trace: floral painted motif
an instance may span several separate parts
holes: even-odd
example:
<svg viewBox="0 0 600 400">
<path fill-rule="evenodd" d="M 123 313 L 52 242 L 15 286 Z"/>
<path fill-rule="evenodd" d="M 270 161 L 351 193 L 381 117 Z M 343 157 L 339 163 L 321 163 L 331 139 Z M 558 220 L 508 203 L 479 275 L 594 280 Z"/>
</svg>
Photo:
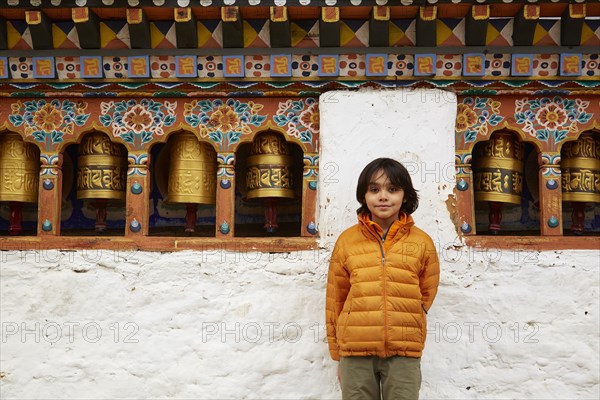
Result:
<svg viewBox="0 0 600 400">
<path fill-rule="evenodd" d="M 467 105 L 463 104 L 458 104 L 458 108 L 456 120 L 456 128 L 455 128 L 457 132 L 463 132 L 474 125 L 478 119 L 476 113 L 470 109 Z"/>
<path fill-rule="evenodd" d="M 308 99 L 290 100 L 280 103 L 277 111 L 273 119 L 278 126 L 287 126 L 288 135 L 298 138 L 304 143 L 312 143 L 314 135 L 318 135 L 320 127 L 320 119 L 318 103 L 314 98 L 306 98 Z"/>
<path fill-rule="evenodd" d="M 221 149 L 227 149 L 231 145 L 237 143 L 242 135 L 250 135 L 252 131 L 251 126 L 260 126 L 265 120 L 267 116 L 259 115 L 264 106 L 251 101 L 244 103 L 234 99 L 229 99 L 224 103 L 219 99 L 214 100 L 195 100 L 184 105 L 184 115 L 186 122 L 193 127 L 198 129 L 200 136 L 203 138 L 207 137 L 214 142 L 219 144 Z"/>
<path fill-rule="evenodd" d="M 458 107 L 455 129 L 457 133 L 457 141 L 463 141 L 457 143 L 457 148 L 461 148 L 464 144 L 476 141 L 478 136 L 486 136 L 489 131 L 489 126 L 497 126 L 504 118 L 500 115 L 500 107 L 501 103 L 490 98 L 477 98 L 466 97 Z"/>
<path fill-rule="evenodd" d="M 112 128 L 113 136 L 120 137 L 126 142 L 132 144 L 134 148 L 138 149 L 142 148 L 145 144 L 152 141 L 154 133 L 159 136 L 164 134 L 164 127 L 172 126 L 175 122 L 176 118 L 175 113 L 178 102 L 172 102 L 166 101 L 163 103 L 152 100 L 142 99 L 138 105 L 136 100 L 132 99 L 130 100 L 117 102 L 113 101 L 101 103 L 101 114 L 99 119 L 103 126 Z"/>
<path fill-rule="evenodd" d="M 36 141 L 43 143 L 49 146 L 62 142 L 64 134 L 72 134 L 75 125 L 82 126 L 86 123 L 90 115 L 85 113 L 88 103 L 81 101 L 75 103 L 64 99 L 62 103 L 56 99 L 49 102 L 42 100 L 27 101 L 21 104 L 21 101 L 11 104 L 11 114 L 8 119 L 15 127 L 24 126 L 26 135 L 30 135 L 34 137 Z"/>
<path fill-rule="evenodd" d="M 531 100 L 524 98 L 515 102 L 515 115 L 516 123 L 522 126 L 523 131 L 529 135 L 545 142 L 552 140 L 555 144 L 564 140 L 569 133 L 577 133 L 580 129 L 579 124 L 586 124 L 594 115 L 585 111 L 589 107 L 589 102 L 578 99 L 571 100 L 557 96 L 552 99 L 545 97 L 540 99 L 538 98 Z"/>
</svg>

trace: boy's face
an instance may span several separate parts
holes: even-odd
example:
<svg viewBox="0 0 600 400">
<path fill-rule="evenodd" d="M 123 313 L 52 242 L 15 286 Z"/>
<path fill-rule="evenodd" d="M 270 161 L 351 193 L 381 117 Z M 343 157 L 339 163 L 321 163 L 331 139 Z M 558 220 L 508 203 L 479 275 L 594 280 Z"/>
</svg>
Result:
<svg viewBox="0 0 600 400">
<path fill-rule="evenodd" d="M 384 171 L 380 170 L 373 174 L 371 181 L 365 194 L 365 201 L 370 212 L 372 221 L 377 223 L 382 229 L 387 230 L 392 223 L 398 218 L 399 212 L 404 200 L 404 190 L 391 183 Z"/>
</svg>

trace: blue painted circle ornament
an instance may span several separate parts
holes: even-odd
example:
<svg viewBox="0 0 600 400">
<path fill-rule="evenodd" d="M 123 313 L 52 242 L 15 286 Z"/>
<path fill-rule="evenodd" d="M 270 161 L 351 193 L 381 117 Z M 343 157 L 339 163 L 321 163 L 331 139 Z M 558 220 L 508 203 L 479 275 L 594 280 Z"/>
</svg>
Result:
<svg viewBox="0 0 600 400">
<path fill-rule="evenodd" d="M 548 220 L 548 226 L 552 228 L 554 228 L 558 227 L 559 223 L 558 219 L 555 216 L 551 216 Z"/>
<path fill-rule="evenodd" d="M 308 185 L 309 189 L 314 190 L 316 190 L 318 185 L 318 182 L 316 181 L 310 181 Z"/>
<path fill-rule="evenodd" d="M 460 191 L 464 191 L 468 189 L 468 184 L 464 179 L 460 179 L 457 184 L 457 189 Z"/>
<path fill-rule="evenodd" d="M 317 232 L 316 224 L 315 223 L 311 221 L 307 226 L 307 231 L 311 234 L 316 234 Z"/>
<path fill-rule="evenodd" d="M 220 182 L 220 184 L 221 188 L 225 189 L 229 189 L 231 186 L 231 181 L 228 179 L 222 179 Z"/>
<path fill-rule="evenodd" d="M 555 179 L 551 179 L 546 182 L 546 187 L 551 190 L 554 190 L 558 188 L 558 183 Z"/>
<path fill-rule="evenodd" d="M 131 187 L 131 192 L 136 195 L 138 195 L 142 193 L 143 189 L 141 185 L 138 182 L 134 182 L 132 186 Z"/>
<path fill-rule="evenodd" d="M 51 190 L 54 188 L 54 184 L 53 181 L 47 178 L 43 181 L 43 188 L 46 190 Z"/>
<path fill-rule="evenodd" d="M 463 222 L 463 224 L 461 226 L 461 231 L 466 234 L 473 232 L 471 227 L 467 222 Z"/>
<path fill-rule="evenodd" d="M 141 229 L 141 224 L 134 218 L 131 222 L 129 226 L 129 229 L 133 232 L 139 232 Z"/>
<path fill-rule="evenodd" d="M 227 234 L 230 232 L 230 228 L 228 223 L 225 221 L 220 225 L 219 230 L 221 233 L 226 235 Z"/>
<path fill-rule="evenodd" d="M 52 223 L 47 219 L 43 222 L 42 226 L 42 230 L 46 232 L 48 232 L 52 230 Z"/>
</svg>

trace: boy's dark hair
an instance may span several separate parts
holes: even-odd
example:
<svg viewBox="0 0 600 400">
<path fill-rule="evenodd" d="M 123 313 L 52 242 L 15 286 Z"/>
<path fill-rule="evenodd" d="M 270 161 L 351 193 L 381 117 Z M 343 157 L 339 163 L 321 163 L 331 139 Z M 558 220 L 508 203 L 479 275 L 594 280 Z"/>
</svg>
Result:
<svg viewBox="0 0 600 400">
<path fill-rule="evenodd" d="M 374 174 L 378 171 L 383 171 L 387 176 L 391 183 L 404 190 L 404 202 L 400 210 L 409 215 L 413 213 L 418 207 L 418 195 L 416 190 L 414 189 L 410 175 L 405 167 L 398 161 L 388 158 L 378 158 L 369 163 L 363 170 L 359 176 L 356 194 L 357 201 L 362 205 L 357 211 L 357 214 L 371 214 L 366 204 L 365 195 L 368 189 Z"/>
</svg>

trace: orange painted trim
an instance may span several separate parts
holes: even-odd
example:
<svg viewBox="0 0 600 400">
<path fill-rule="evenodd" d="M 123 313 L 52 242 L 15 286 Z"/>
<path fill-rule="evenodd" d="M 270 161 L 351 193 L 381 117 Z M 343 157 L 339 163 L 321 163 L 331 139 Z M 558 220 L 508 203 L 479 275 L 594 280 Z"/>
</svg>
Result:
<svg viewBox="0 0 600 400">
<path fill-rule="evenodd" d="M 235 202 L 236 180 L 236 172 L 235 168 L 236 158 L 236 153 L 219 153 L 218 156 L 219 161 L 228 157 L 233 157 L 230 163 L 224 164 L 220 162 L 217 166 L 217 171 L 224 169 L 233 176 L 225 176 L 227 175 L 218 176 L 216 181 L 217 189 L 216 191 L 215 234 L 217 238 L 230 239 L 234 238 L 235 234 Z M 221 226 L 225 221 L 229 226 L 229 233 L 224 233 L 220 231 Z M 228 179 L 230 183 L 230 187 L 226 189 L 221 186 L 221 180 Z"/>
<path fill-rule="evenodd" d="M 41 11 L 26 11 L 25 15 L 26 23 L 29 25 L 37 25 L 41 23 L 42 21 Z"/>
<path fill-rule="evenodd" d="M 503 249 L 511 250 L 520 249 L 534 251 L 567 250 L 598 250 L 600 247 L 600 236 L 565 236 L 555 237 L 523 236 L 503 236 L 465 236 L 465 242 L 467 246 L 478 248 Z"/>
<path fill-rule="evenodd" d="M 229 6 L 225 7 L 221 7 L 221 18 L 223 22 L 234 22 L 238 21 L 239 15 L 239 7 L 237 6 Z"/>
<path fill-rule="evenodd" d="M 473 5 L 472 8 L 472 16 L 474 20 L 485 20 L 489 19 L 490 15 L 490 9 L 489 5 Z"/>
<path fill-rule="evenodd" d="M 586 16 L 586 4 L 582 4 L 570 3 L 569 6 L 569 16 L 572 18 L 576 19 L 585 18 Z"/>
<path fill-rule="evenodd" d="M 149 232 L 149 216 L 150 202 L 149 198 L 151 185 L 150 184 L 151 178 L 149 168 L 145 165 L 136 165 L 136 169 L 145 171 L 146 175 L 136 174 L 127 177 L 126 196 L 125 237 L 140 237 L 147 236 Z M 133 232 L 130 227 L 134 219 L 141 225 L 141 229 L 137 232 Z M 143 191 L 139 194 L 134 194 L 131 189 L 134 183 L 138 183 Z"/>
<path fill-rule="evenodd" d="M 274 6 L 270 7 L 270 20 L 273 22 L 286 22 L 288 19 L 287 7 L 283 6 Z"/>
<path fill-rule="evenodd" d="M 329 23 L 338 22 L 340 19 L 340 12 L 338 7 L 323 7 L 321 11 L 321 19 L 325 22 Z"/>
<path fill-rule="evenodd" d="M 100 123 L 99 118 L 102 112 L 103 103 L 117 102 L 124 99 L 91 98 L 84 101 L 67 97 L 56 97 L 61 101 L 66 98 L 84 105 L 85 112 L 91 115 L 82 126 L 72 125 L 72 131 L 64 135 L 61 142 L 57 144 L 36 142 L 25 124 L 18 127 L 10 126 L 8 118 L 14 108 L 20 109 L 25 101 L 34 100 L 27 98 L 21 98 L 0 102 L 0 124 L 6 118 L 0 128 L 0 132 L 7 130 L 21 134 L 25 141 L 35 144 L 44 154 L 56 154 L 64 151 L 67 146 L 80 142 L 83 136 L 89 132 L 96 131 L 107 134 L 112 142 L 124 145 L 130 153 L 139 154 L 149 150 L 154 144 L 166 142 L 171 134 L 184 130 L 194 133 L 200 140 L 211 144 L 217 152 L 235 152 L 240 145 L 253 139 L 257 133 L 269 129 L 277 131 L 284 135 L 287 141 L 298 145 L 305 152 L 314 152 L 319 139 L 318 132 L 313 132 L 313 139 L 311 143 L 302 142 L 299 138 L 289 133 L 287 126 L 279 127 L 273 121 L 273 117 L 283 103 L 291 99 L 298 100 L 297 96 L 287 98 L 279 97 L 253 98 L 236 98 L 240 101 L 251 103 L 260 108 L 259 115 L 267 117 L 260 126 L 248 125 L 250 131 L 241 135 L 239 143 L 227 146 L 230 148 L 219 148 L 219 144 L 209 140 L 206 136 L 202 136 L 199 127 L 194 128 L 185 122 L 185 109 L 191 107 L 195 100 L 188 99 L 168 98 L 160 99 L 164 103 L 169 102 L 175 104 L 175 114 L 177 122 L 171 126 L 163 126 L 163 135 L 155 135 L 151 143 L 144 144 L 141 148 L 137 148 L 132 144 L 127 142 L 120 136 L 114 134 L 112 126 L 105 127 Z M 214 101 L 215 98 L 201 97 L 202 100 Z M 139 97 L 131 97 L 139 102 Z"/>
<path fill-rule="evenodd" d="M 72 11 L 72 18 L 73 22 L 78 23 L 83 23 L 88 21 L 89 19 L 89 8 L 87 7 L 82 7 L 80 8 L 73 8 Z"/>
<path fill-rule="evenodd" d="M 187 22 L 191 20 L 192 12 L 191 13 L 191 8 L 187 7 L 188 8 L 175 8 L 174 11 L 174 18 L 175 22 Z"/>
<path fill-rule="evenodd" d="M 143 10 L 140 8 L 136 9 L 127 9 L 126 13 L 127 17 L 127 23 L 130 24 L 138 24 L 142 23 L 143 19 Z"/>
<path fill-rule="evenodd" d="M 191 238 L 157 237 L 93 237 L 57 236 L 50 239 L 46 237 L 0 237 L 0 250 L 6 251 L 55 249 L 60 250 L 96 249 L 119 250 L 133 250 L 170 252 L 188 250 L 202 251 L 209 250 L 221 250 L 237 252 L 252 251 L 277 253 L 304 250 L 318 250 L 317 237 L 254 238 L 248 238 L 232 237 L 228 240 L 215 238 Z"/>
<path fill-rule="evenodd" d="M 436 19 L 437 17 L 437 6 L 423 6 L 425 7 L 420 7 L 420 19 L 424 21 L 432 21 Z"/>
<path fill-rule="evenodd" d="M 374 20 L 381 21 L 388 21 L 390 18 L 390 7 L 388 6 L 374 6 L 373 9 L 373 14 Z"/>
<path fill-rule="evenodd" d="M 525 5 L 524 8 L 524 18 L 527 20 L 536 20 L 540 18 L 540 9 L 539 5 L 533 5 L 529 4 L 531 5 Z"/>
</svg>

